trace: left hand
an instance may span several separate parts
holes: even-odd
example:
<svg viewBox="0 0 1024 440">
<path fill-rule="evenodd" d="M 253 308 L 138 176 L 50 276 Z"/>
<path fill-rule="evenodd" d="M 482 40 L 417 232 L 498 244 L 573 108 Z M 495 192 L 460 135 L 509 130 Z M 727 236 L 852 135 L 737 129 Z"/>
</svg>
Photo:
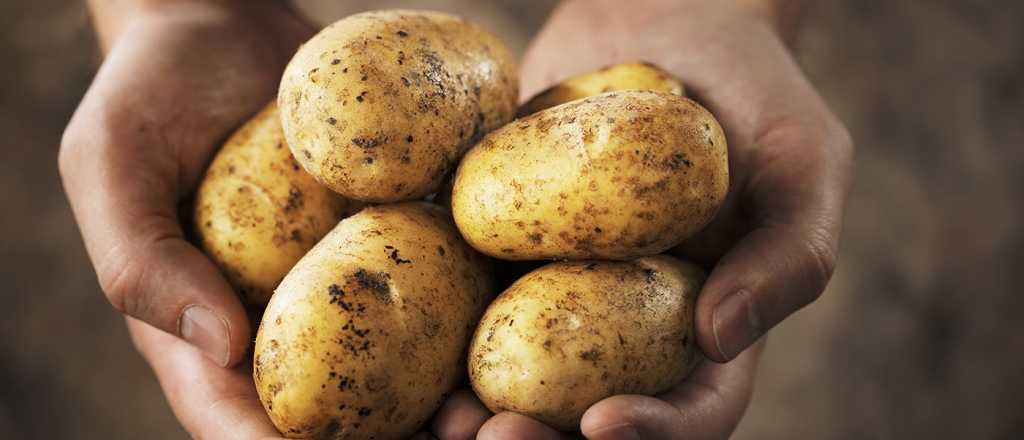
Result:
<svg viewBox="0 0 1024 440">
<path fill-rule="evenodd" d="M 698 300 L 695 325 L 698 343 L 710 361 L 702 363 L 683 383 L 656 398 L 630 395 L 608 397 L 589 408 L 581 422 L 581 434 L 592 440 L 630 439 L 727 438 L 740 420 L 750 399 L 764 332 L 819 296 L 830 278 L 834 266 L 853 148 L 848 134 L 799 69 L 782 40 L 786 20 L 771 7 L 783 8 L 784 1 L 728 0 L 709 2 L 701 0 L 568 0 L 558 8 L 530 46 L 522 67 L 523 98 L 568 77 L 625 61 L 650 61 L 681 77 L 689 95 L 712 111 L 725 129 L 729 145 L 730 189 L 726 202 L 708 228 L 672 251 L 713 268 Z M 525 416 L 507 412 L 493 416 L 469 393 L 443 407 L 436 418 L 434 432 L 444 440 L 470 438 L 478 431 L 478 439 L 561 438 L 565 435 Z"/>
<path fill-rule="evenodd" d="M 240 439 L 285 440 L 272 423 L 260 402 L 252 377 L 252 363 L 248 360 L 232 368 L 221 367 L 182 340 L 134 318 L 126 317 L 128 328 L 135 347 L 153 369 L 168 402 L 177 418 L 192 437 L 200 439 Z M 431 439 L 430 434 L 420 432 L 413 439 Z"/>
<path fill-rule="evenodd" d="M 284 439 L 274 427 L 260 403 L 253 381 L 251 363 L 247 361 L 229 369 L 220 366 L 184 341 L 134 318 L 126 317 L 128 328 L 135 346 L 154 371 L 169 404 L 183 427 L 195 438 L 222 439 Z"/>
</svg>

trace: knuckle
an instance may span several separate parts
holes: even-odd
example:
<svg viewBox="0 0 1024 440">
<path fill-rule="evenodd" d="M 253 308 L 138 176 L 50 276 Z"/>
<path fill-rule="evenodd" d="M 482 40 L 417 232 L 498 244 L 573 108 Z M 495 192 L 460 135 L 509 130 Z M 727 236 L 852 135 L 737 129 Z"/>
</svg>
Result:
<svg viewBox="0 0 1024 440">
<path fill-rule="evenodd" d="M 142 314 L 141 288 L 146 275 L 147 265 L 144 259 L 124 251 L 122 245 L 109 250 L 97 263 L 97 276 L 101 288 L 114 308 L 125 314 L 138 317 Z"/>
<path fill-rule="evenodd" d="M 61 176 L 65 180 L 69 178 L 71 172 L 75 169 L 75 165 L 81 155 L 80 151 L 82 148 L 81 138 L 78 134 L 78 129 L 73 121 L 63 132 L 58 153 L 58 170 Z"/>
<path fill-rule="evenodd" d="M 837 123 L 837 127 L 836 129 L 838 140 L 838 144 L 843 151 L 852 152 L 855 148 L 855 141 L 851 133 L 847 127 L 841 123 Z"/>
<path fill-rule="evenodd" d="M 780 145 L 806 144 L 819 130 L 814 129 L 821 124 L 819 123 L 810 121 L 804 118 L 792 117 L 783 118 L 767 126 L 756 134 L 754 141 L 755 145 Z"/>
<path fill-rule="evenodd" d="M 803 243 L 803 253 L 804 267 L 807 273 L 808 285 L 806 303 L 810 303 L 820 297 L 834 272 L 837 264 L 837 254 L 832 233 L 822 226 L 812 229 Z"/>
<path fill-rule="evenodd" d="M 753 142 L 756 147 L 747 151 L 746 165 L 752 182 L 770 180 L 793 186 L 801 185 L 797 180 L 804 180 L 811 176 L 820 176 L 832 158 L 829 133 L 826 121 L 786 120 L 777 123 L 758 133 Z"/>
<path fill-rule="evenodd" d="M 161 216 L 139 221 L 139 229 L 132 234 L 132 238 L 126 238 L 111 247 L 95 261 L 97 276 L 100 286 L 112 305 L 121 312 L 166 330 L 171 323 L 165 322 L 159 306 L 160 292 L 167 280 L 161 275 L 163 262 L 161 255 L 165 254 L 168 244 L 180 239 L 179 235 L 175 232 L 176 224 L 175 220 Z"/>
<path fill-rule="evenodd" d="M 792 152 L 794 148 L 800 148 L 805 155 L 813 155 L 820 161 L 824 161 L 827 157 L 834 159 L 837 154 L 840 159 L 852 156 L 854 149 L 854 140 L 848 128 L 839 120 L 830 114 L 823 117 L 794 117 L 784 118 L 760 131 L 755 137 L 754 143 L 760 147 L 755 152 L 772 156 L 785 156 L 785 160 L 792 160 Z"/>
<path fill-rule="evenodd" d="M 123 125 L 115 122 L 124 118 L 117 119 L 103 110 L 96 111 L 90 107 L 96 107 L 87 103 L 83 103 L 65 128 L 62 134 L 58 154 L 58 169 L 62 178 L 66 180 L 75 175 L 76 171 L 81 168 L 83 164 L 100 160 L 108 153 L 115 151 L 119 145 L 128 144 L 127 132 Z"/>
<path fill-rule="evenodd" d="M 837 120 L 833 125 L 834 140 L 833 142 L 835 150 L 835 159 L 842 167 L 847 168 L 851 166 L 855 152 L 855 141 L 851 133 L 847 127 Z"/>
</svg>

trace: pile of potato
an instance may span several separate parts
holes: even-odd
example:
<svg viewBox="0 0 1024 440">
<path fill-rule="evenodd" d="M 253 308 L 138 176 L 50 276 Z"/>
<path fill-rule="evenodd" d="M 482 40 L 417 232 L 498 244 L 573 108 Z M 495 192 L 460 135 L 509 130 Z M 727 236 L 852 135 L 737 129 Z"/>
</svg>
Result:
<svg viewBox="0 0 1024 440">
<path fill-rule="evenodd" d="M 722 203 L 728 187 L 727 147 L 722 128 L 705 108 L 684 97 L 682 84 L 657 67 L 641 63 L 624 64 L 568 80 L 517 108 L 517 70 L 509 50 L 494 36 L 461 18 L 434 12 L 395 10 L 355 14 L 326 28 L 300 48 L 284 72 L 277 100 L 233 134 L 213 161 L 197 194 L 195 224 L 200 242 L 249 305 L 265 308 L 254 348 L 254 378 L 261 400 L 276 427 L 289 438 L 352 439 L 400 439 L 420 429 L 467 373 L 480 400 L 493 411 L 516 411 L 566 431 L 577 430 L 584 409 L 603 398 L 622 393 L 658 394 L 681 382 L 699 359 L 693 332 L 693 312 L 705 273 L 698 267 L 661 254 L 706 226 Z M 535 261 L 508 286 L 500 286 L 494 275 L 522 268 L 516 261 Z"/>
</svg>

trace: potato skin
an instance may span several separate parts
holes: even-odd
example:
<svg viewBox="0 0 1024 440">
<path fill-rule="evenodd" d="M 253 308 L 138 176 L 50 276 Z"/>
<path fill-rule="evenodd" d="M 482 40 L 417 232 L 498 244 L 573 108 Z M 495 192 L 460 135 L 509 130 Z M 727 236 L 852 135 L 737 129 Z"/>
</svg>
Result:
<svg viewBox="0 0 1024 440">
<path fill-rule="evenodd" d="M 405 10 L 390 10 L 355 14 L 328 26 L 299 49 L 285 71 L 278 94 L 286 137 L 301 165 L 325 185 L 349 198 L 370 202 L 392 202 L 417 199 L 436 191 L 461 156 L 485 133 L 507 123 L 514 116 L 518 91 L 517 72 L 511 53 L 495 36 L 460 18 L 442 13 Z"/>
<path fill-rule="evenodd" d="M 464 374 L 465 349 L 474 327 L 494 292 L 489 260 L 474 251 L 458 235 L 447 211 L 426 201 L 368 208 L 342 221 L 289 272 L 268 305 L 258 333 L 255 348 L 254 377 L 258 394 L 273 423 L 286 437 L 325 439 L 404 439 L 425 423 Z"/>
<path fill-rule="evenodd" d="M 245 303 L 257 305 L 266 304 L 276 286 L 295 263 L 341 219 L 359 206 L 318 184 L 294 159 L 285 142 L 276 104 L 272 102 L 239 129 L 229 138 L 210 164 L 196 194 L 194 224 L 200 245 L 227 277 Z"/>
<path fill-rule="evenodd" d="M 665 93 L 645 91 L 621 91 L 575 101 L 535 113 L 489 134 L 465 156 L 456 174 L 451 206 L 459 229 L 470 244 L 488 255 L 509 260 L 565 259 L 607 259 L 620 260 L 661 253 L 702 229 L 712 218 L 724 200 L 728 187 L 727 145 L 721 126 L 707 110 L 689 99 Z"/>
<path fill-rule="evenodd" d="M 697 266 L 661 255 L 624 262 L 583 261 L 551 263 L 524 276 L 505 291 L 489 306 L 474 335 L 469 354 L 469 373 L 474 391 L 492 412 L 512 411 L 527 415 L 563 431 L 577 430 L 584 411 L 603 398 L 619 394 L 656 395 L 683 381 L 700 357 L 696 344 L 693 325 L 695 301 L 705 277 L 704 272 Z"/>
<path fill-rule="evenodd" d="M 636 61 L 604 67 L 596 71 L 582 74 L 565 80 L 537 94 L 520 107 L 517 116 L 521 117 L 574 100 L 609 92 L 627 90 L 645 90 L 665 92 L 685 97 L 685 88 L 682 81 L 669 72 L 652 63 Z"/>
</svg>

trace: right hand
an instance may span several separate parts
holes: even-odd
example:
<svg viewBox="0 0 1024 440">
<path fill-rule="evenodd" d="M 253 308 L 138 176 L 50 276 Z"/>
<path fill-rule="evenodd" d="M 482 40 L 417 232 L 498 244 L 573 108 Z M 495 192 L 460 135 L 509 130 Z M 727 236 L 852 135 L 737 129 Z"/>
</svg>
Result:
<svg viewBox="0 0 1024 440">
<path fill-rule="evenodd" d="M 738 424 L 751 397 L 763 333 L 821 294 L 834 266 L 853 148 L 846 131 L 805 77 L 782 42 L 792 20 L 776 8 L 794 7 L 791 1 L 759 0 L 704 1 L 700 0 L 563 1 L 533 41 L 522 63 L 522 96 L 530 96 L 561 79 L 622 62 L 641 60 L 653 62 L 682 78 L 688 92 L 709 108 L 723 125 L 729 141 L 730 193 L 712 224 L 679 248 L 687 258 L 713 268 L 697 300 L 695 328 L 698 343 L 711 362 L 704 362 L 682 383 L 657 397 L 619 395 L 597 402 L 583 415 L 580 426 L 583 435 L 592 440 L 625 439 L 728 438 Z M 447 405 L 437 417 L 436 431 L 442 439 L 560 439 L 566 436 L 532 418 L 506 411 L 493 416 L 470 394 L 457 405 Z"/>
</svg>

